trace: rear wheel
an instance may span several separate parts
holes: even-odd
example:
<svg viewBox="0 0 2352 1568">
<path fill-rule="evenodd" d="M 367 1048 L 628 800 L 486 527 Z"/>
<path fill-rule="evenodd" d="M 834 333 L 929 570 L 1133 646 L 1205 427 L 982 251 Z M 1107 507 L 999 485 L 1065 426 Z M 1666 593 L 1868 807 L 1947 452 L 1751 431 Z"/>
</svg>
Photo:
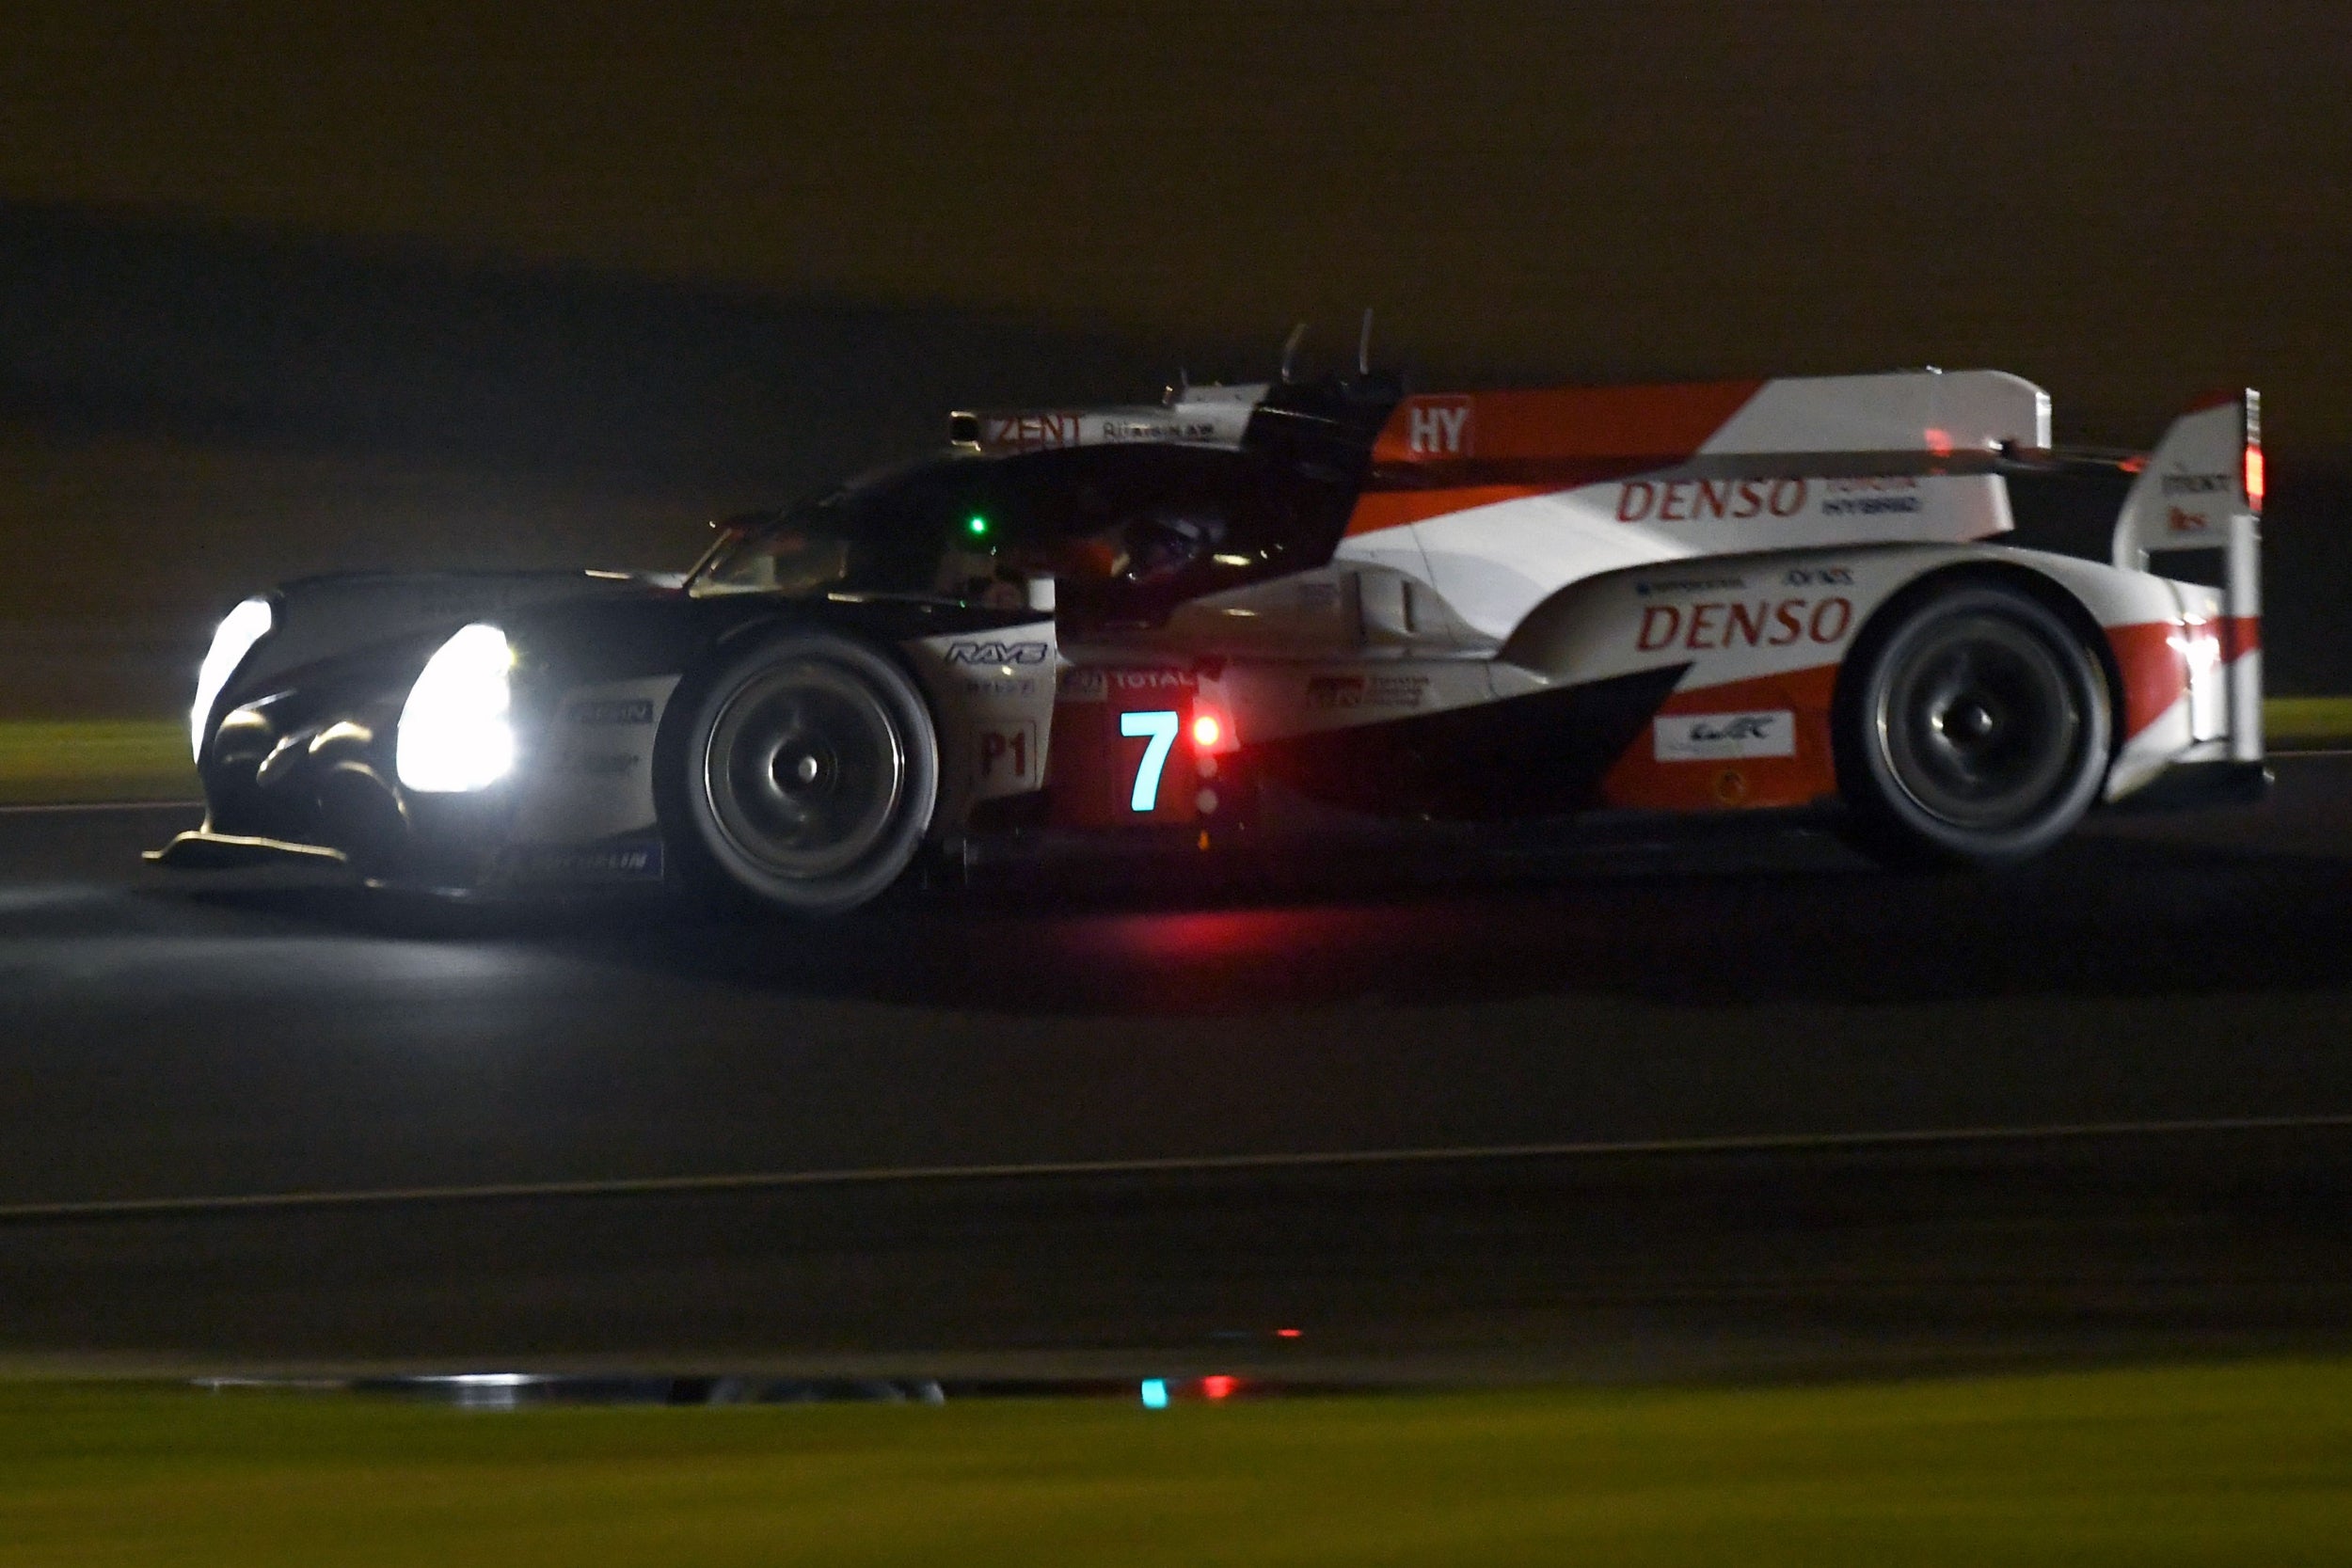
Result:
<svg viewBox="0 0 2352 1568">
<path fill-rule="evenodd" d="M 1990 865 L 2016 863 L 2049 848 L 2074 826 L 2097 798 L 2109 756 L 2111 718 L 2107 683 L 2101 666 L 2065 618 L 2026 593 L 1998 583 L 1975 582 L 1937 591 L 1906 610 L 1864 656 L 1858 687 L 1841 706 L 1838 739 L 1841 784 L 1870 847 L 1896 861 Z"/>
<path fill-rule="evenodd" d="M 828 914 L 853 909 L 883 894 L 906 873 L 930 828 L 938 795 L 938 746 L 930 709 L 913 680 L 893 659 L 867 644 L 831 633 L 810 632 L 776 639 L 746 653 L 710 683 L 698 703 L 683 751 L 684 788 L 675 793 L 691 832 L 690 850 L 728 887 L 789 913 Z"/>
</svg>

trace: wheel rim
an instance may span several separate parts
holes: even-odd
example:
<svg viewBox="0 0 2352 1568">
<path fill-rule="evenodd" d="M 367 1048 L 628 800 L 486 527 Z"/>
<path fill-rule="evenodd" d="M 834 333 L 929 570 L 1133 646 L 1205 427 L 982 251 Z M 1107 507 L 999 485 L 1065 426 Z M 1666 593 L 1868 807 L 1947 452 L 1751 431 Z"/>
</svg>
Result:
<svg viewBox="0 0 2352 1568">
<path fill-rule="evenodd" d="M 1931 626 L 1899 654 L 1880 699 L 1876 728 L 1888 768 L 1898 784 L 1925 811 L 1958 827 L 2000 828 L 2029 819 L 2067 784 L 2084 723 L 2081 702 L 2061 653 L 2036 632 L 2006 618 L 1971 614 Z"/>
<path fill-rule="evenodd" d="M 748 860 L 777 878 L 818 880 L 851 869 L 888 837 L 909 778 L 907 749 L 899 722 L 880 695 L 851 671 L 812 660 L 761 671 L 729 697 L 713 725 L 702 763 L 703 783 L 713 818 L 731 845 Z"/>
</svg>

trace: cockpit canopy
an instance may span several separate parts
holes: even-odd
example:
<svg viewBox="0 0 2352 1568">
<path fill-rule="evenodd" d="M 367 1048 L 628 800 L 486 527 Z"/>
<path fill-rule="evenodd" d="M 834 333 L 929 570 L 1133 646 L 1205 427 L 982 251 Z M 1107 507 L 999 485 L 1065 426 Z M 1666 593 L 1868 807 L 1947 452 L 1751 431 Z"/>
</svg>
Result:
<svg viewBox="0 0 2352 1568">
<path fill-rule="evenodd" d="M 1025 605 L 1032 579 L 1053 578 L 1063 618 L 1153 626 L 1188 599 L 1327 560 L 1344 527 L 1350 493 L 1263 454 L 1202 447 L 1137 444 L 1048 451 L 997 458 L 946 456 L 882 471 L 818 499 L 735 523 L 689 584 L 696 594 L 760 593 L 785 595 L 914 598 L 1008 609 Z"/>
</svg>

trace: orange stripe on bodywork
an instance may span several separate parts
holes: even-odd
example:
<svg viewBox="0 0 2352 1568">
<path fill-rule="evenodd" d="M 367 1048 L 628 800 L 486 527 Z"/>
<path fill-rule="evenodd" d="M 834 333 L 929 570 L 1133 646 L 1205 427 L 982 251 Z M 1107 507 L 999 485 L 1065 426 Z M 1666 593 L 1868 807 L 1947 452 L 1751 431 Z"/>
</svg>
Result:
<svg viewBox="0 0 2352 1568">
<path fill-rule="evenodd" d="M 2160 719 L 2189 689 L 2190 674 L 2184 628 L 2172 622 L 2157 622 L 2110 626 L 2104 629 L 2122 675 L 2124 701 L 2122 729 L 2128 740 Z"/>
<path fill-rule="evenodd" d="M 1654 728 L 1646 725 L 1601 780 L 1600 799 L 1608 806 L 1681 812 L 1805 805 L 1836 793 L 1836 784 L 1830 720 L 1838 665 L 1824 665 L 1674 692 L 1660 708 L 1661 714 L 1729 713 L 1787 710 L 1794 713 L 1795 755 L 1787 757 L 1659 761 Z"/>
<path fill-rule="evenodd" d="M 1757 394 L 1760 380 L 1630 387 L 1528 389 L 1406 397 L 1391 411 L 1374 445 L 1372 472 L 1348 526 L 1350 535 L 1413 523 L 1432 516 L 1630 475 L 1686 461 Z"/>
<path fill-rule="evenodd" d="M 1590 459 L 1654 459 L 1672 463 L 1692 455 L 1763 388 L 1760 380 L 1606 388 L 1541 388 L 1406 397 L 1392 410 L 1375 443 L 1375 465 L 1455 460 Z M 1468 420 L 1458 430 L 1431 417 L 1434 412 L 1450 416 L 1466 407 Z"/>
<path fill-rule="evenodd" d="M 2193 641 L 2205 635 L 2203 629 L 2169 623 L 2140 623 L 2105 628 L 2122 675 L 2124 697 L 2123 730 L 2127 740 L 2153 723 L 2189 690 L 2192 678 L 2189 652 Z M 2229 617 L 2210 624 L 2219 663 L 2226 665 L 2263 647 L 2260 617 Z"/>
</svg>

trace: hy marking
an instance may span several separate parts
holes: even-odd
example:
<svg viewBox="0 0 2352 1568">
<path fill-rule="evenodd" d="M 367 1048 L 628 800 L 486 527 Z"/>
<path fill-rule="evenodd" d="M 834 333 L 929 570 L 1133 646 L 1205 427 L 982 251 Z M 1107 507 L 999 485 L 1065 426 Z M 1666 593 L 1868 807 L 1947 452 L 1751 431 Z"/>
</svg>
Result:
<svg viewBox="0 0 2352 1568">
<path fill-rule="evenodd" d="M 1468 399 L 1420 399 L 1407 405 L 1407 450 L 1416 456 L 1467 456 L 1470 451 L 1470 424 L 1471 409 Z"/>
</svg>

